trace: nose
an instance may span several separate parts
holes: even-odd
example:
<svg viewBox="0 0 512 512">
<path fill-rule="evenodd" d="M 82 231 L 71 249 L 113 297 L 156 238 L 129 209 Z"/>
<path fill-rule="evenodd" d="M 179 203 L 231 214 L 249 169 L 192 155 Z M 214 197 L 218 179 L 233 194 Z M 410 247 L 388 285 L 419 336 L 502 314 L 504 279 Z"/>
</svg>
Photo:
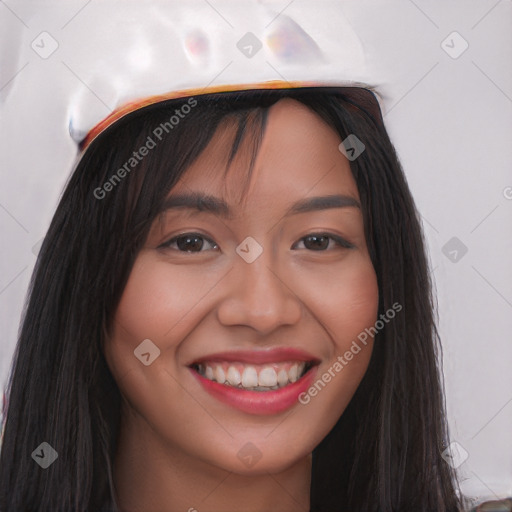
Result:
<svg viewBox="0 0 512 512">
<path fill-rule="evenodd" d="M 241 259 L 235 263 L 236 267 L 234 272 L 229 273 L 229 281 L 224 298 L 218 308 L 217 315 L 219 320 L 223 325 L 230 326 L 240 325 L 249 326 L 264 335 L 269 333 L 281 326 L 296 324 L 301 317 L 302 311 L 301 302 L 293 290 L 293 283 L 285 282 L 269 264 L 268 260 L 261 257 L 251 263 L 247 263 Z"/>
</svg>

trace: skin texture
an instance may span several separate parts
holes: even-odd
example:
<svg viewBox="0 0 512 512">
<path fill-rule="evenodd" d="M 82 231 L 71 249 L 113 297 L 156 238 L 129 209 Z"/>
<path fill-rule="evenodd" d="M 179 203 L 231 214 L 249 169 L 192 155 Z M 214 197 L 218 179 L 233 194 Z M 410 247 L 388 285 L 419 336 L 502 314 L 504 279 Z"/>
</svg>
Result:
<svg viewBox="0 0 512 512">
<path fill-rule="evenodd" d="M 378 292 L 376 276 L 366 246 L 361 209 L 351 206 L 283 216 L 292 203 L 309 197 L 341 194 L 360 200 L 348 161 L 339 150 L 340 137 L 315 114 L 294 100 L 284 99 L 273 105 L 248 189 L 242 194 L 248 159 L 244 144 L 224 180 L 223 175 L 235 132 L 231 122 L 223 123 L 208 146 L 169 194 L 200 192 L 224 199 L 234 211 L 231 220 L 212 213 L 181 208 L 166 212 L 153 223 L 147 242 L 137 258 L 121 299 L 105 349 L 106 358 L 124 398 L 121 431 L 114 469 L 116 489 L 122 511 L 176 511 L 221 512 L 258 511 L 308 511 L 312 451 L 335 425 L 357 388 L 367 368 L 372 348 L 372 340 L 306 405 L 298 403 L 283 413 L 267 415 L 248 414 L 221 402 L 204 391 L 187 366 L 200 357 L 218 352 L 292 347 L 305 350 L 320 360 L 316 379 L 326 372 L 365 328 L 373 326 L 377 318 Z M 179 251 L 177 244 L 161 246 L 175 236 L 188 233 L 201 233 L 217 245 L 205 242 L 200 252 Z M 317 250 L 303 239 L 309 234 L 327 233 L 337 234 L 355 246 L 344 249 L 331 239 L 327 249 Z M 263 253 L 249 265 L 234 250 L 249 235 L 263 247 Z M 160 355 L 147 367 L 134 356 L 134 349 L 147 338 L 160 349 Z M 250 441 L 262 457 L 249 467 L 236 454 Z"/>
</svg>

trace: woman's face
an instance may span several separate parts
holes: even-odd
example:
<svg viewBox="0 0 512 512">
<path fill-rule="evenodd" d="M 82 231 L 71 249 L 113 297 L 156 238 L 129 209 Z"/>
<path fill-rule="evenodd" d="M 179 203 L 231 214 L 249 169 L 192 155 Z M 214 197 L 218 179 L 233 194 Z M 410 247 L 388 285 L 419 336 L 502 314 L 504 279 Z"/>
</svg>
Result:
<svg viewBox="0 0 512 512">
<path fill-rule="evenodd" d="M 302 104 L 286 98 L 270 108 L 268 122 L 248 190 L 242 195 L 249 157 L 242 145 L 225 180 L 223 174 L 234 135 L 233 127 L 223 123 L 208 146 L 169 194 L 168 208 L 153 224 L 146 242 L 137 257 L 119 305 L 105 349 L 107 360 L 124 398 L 130 428 L 137 429 L 147 446 L 234 472 L 252 474 L 283 470 L 308 456 L 334 426 L 356 390 L 367 368 L 373 343 L 369 336 L 364 346 L 357 336 L 376 322 L 378 299 L 376 276 L 367 249 L 358 192 L 348 161 L 338 148 L 341 138 L 325 123 Z M 199 209 L 183 196 L 211 197 Z"/>
</svg>

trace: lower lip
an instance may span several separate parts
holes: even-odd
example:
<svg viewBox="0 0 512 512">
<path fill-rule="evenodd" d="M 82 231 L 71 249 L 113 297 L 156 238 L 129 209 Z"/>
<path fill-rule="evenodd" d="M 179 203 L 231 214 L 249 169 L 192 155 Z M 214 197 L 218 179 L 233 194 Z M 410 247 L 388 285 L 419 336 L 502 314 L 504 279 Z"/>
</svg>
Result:
<svg viewBox="0 0 512 512">
<path fill-rule="evenodd" d="M 268 415 L 277 414 L 285 411 L 298 402 L 298 397 L 308 389 L 313 381 L 318 367 L 315 365 L 309 370 L 297 381 L 277 390 L 265 391 L 260 392 L 256 391 L 245 390 L 222 384 L 208 379 L 199 374 L 195 369 L 190 370 L 206 391 L 220 401 L 249 414 L 264 415 Z"/>
</svg>

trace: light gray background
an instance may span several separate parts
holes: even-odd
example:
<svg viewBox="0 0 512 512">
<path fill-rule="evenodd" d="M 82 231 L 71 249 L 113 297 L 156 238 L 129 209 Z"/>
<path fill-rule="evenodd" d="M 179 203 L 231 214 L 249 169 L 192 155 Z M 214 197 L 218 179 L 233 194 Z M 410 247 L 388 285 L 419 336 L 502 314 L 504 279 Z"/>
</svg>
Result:
<svg viewBox="0 0 512 512">
<path fill-rule="evenodd" d="M 444 348 L 444 368 L 451 436 L 469 456 L 458 468 L 463 491 L 476 499 L 512 496 L 512 133 L 512 1 L 508 0 L 356 2 L 340 1 L 340 7 L 365 43 L 380 47 L 381 65 L 391 71 L 394 97 L 385 114 L 385 123 L 397 149 L 423 221 L 439 302 L 439 326 Z M 41 86 L 58 93 L 81 78 L 72 35 L 81 24 L 94 19 L 97 2 L 79 2 L 28 4 L 8 0 L 0 3 L 0 27 L 3 32 L 0 74 L 0 160 L 1 164 L 0 221 L 2 236 L 0 290 L 0 315 L 2 338 L 0 346 L 0 384 L 4 387 L 14 349 L 20 315 L 39 243 L 45 233 L 71 167 L 61 167 L 56 153 L 54 117 L 65 117 L 67 105 L 40 104 L 38 108 L 26 108 L 27 100 Z M 60 45 L 57 51 L 45 60 L 29 47 L 43 31 L 48 31 Z M 210 1 L 218 15 L 218 24 L 228 23 L 236 2 Z M 305 1 L 272 2 L 278 12 L 291 15 L 305 5 Z M 467 253 L 448 254 L 453 248 L 443 248 L 454 236 L 467 247 Z M 246 32 L 233 25 L 234 44 Z M 91 98 L 99 93 L 90 87 Z M 280 76 L 277 68 L 275 79 L 288 78 Z"/>
</svg>

